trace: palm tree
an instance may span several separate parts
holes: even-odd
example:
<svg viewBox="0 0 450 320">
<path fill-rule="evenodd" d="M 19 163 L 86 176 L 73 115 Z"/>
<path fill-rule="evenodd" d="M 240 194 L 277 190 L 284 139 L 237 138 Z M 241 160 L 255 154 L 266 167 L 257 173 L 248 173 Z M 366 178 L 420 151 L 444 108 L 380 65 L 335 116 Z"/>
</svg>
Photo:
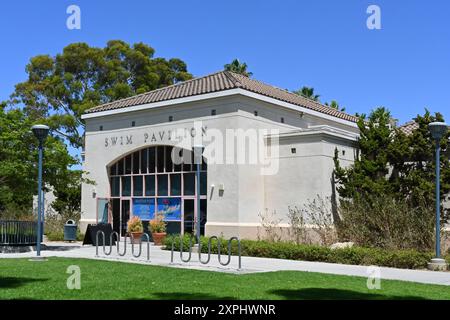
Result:
<svg viewBox="0 0 450 320">
<path fill-rule="evenodd" d="M 253 73 L 248 71 L 247 70 L 247 64 L 245 63 L 241 63 L 238 59 L 234 59 L 231 63 L 227 64 L 224 65 L 224 70 L 229 71 L 243 75 L 247 77 L 251 77 Z"/>
<path fill-rule="evenodd" d="M 337 101 L 335 100 L 333 100 L 329 103 L 325 103 L 325 105 L 337 110 L 344 112 L 345 111 L 345 107 L 340 107 Z"/>
<path fill-rule="evenodd" d="M 315 101 L 319 101 L 319 99 L 320 95 L 315 95 L 314 92 L 314 88 L 310 87 L 303 86 L 300 90 L 294 91 L 293 92 L 293 93 Z"/>
</svg>

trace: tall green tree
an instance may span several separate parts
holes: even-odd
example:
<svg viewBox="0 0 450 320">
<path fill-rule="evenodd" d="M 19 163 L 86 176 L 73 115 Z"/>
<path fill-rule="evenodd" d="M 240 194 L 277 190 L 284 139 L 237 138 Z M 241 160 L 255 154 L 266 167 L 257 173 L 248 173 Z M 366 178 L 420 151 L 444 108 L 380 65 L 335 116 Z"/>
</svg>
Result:
<svg viewBox="0 0 450 320">
<path fill-rule="evenodd" d="M 424 115 L 418 115 L 414 120 L 418 126 L 411 134 L 407 135 L 399 128 L 392 125 L 392 121 L 389 111 L 384 108 L 378 108 L 372 112 L 368 118 L 361 116 L 358 122 L 360 137 L 358 144 L 359 155 L 352 166 L 345 168 L 341 167 L 336 153 L 335 156 L 335 175 L 339 194 L 343 200 L 364 197 L 368 199 L 375 196 L 389 195 L 398 199 L 407 199 L 412 204 L 433 206 L 435 197 L 434 191 L 435 181 L 434 143 L 428 128 L 429 123 L 435 121 L 444 121 L 442 115 L 438 113 L 432 116 L 427 109 Z M 449 131 L 441 141 L 442 155 L 440 160 L 441 168 L 441 193 L 442 199 L 450 193 L 450 174 L 449 147 L 448 140 L 450 136 Z M 449 213 L 446 208 L 445 218 Z"/>
<path fill-rule="evenodd" d="M 234 59 L 231 63 L 227 64 L 224 65 L 224 70 L 229 71 L 243 75 L 247 77 L 250 77 L 254 74 L 246 69 L 249 68 L 245 62 L 241 63 L 238 59 Z"/>
<path fill-rule="evenodd" d="M 26 68 L 28 79 L 16 85 L 9 104 L 15 106 L 23 106 L 25 114 L 35 121 L 42 119 L 54 130 L 65 136 L 69 143 L 75 147 L 81 147 L 84 130 L 84 124 L 80 117 L 87 109 L 105 103 L 166 86 L 192 78 L 191 74 L 187 70 L 187 66 L 182 60 L 175 58 L 168 60 L 154 57 L 155 49 L 143 43 L 137 43 L 131 46 L 124 41 L 112 40 L 103 48 L 92 47 L 85 43 L 74 43 L 65 47 L 61 53 L 55 56 L 45 55 L 39 55 L 32 58 Z"/>
<path fill-rule="evenodd" d="M 341 107 L 336 100 L 332 100 L 330 103 L 326 102 L 325 105 L 337 110 L 340 111 L 344 112 L 345 111 L 345 107 Z"/>
<path fill-rule="evenodd" d="M 386 192 L 392 192 L 393 188 L 389 183 L 387 176 L 389 172 L 388 164 L 389 162 L 389 153 L 392 143 L 392 132 L 390 124 L 390 112 L 385 108 L 378 108 L 371 113 L 368 118 L 363 114 L 359 119 L 357 123 L 360 131 L 360 137 L 358 141 L 358 156 L 353 165 L 348 168 L 342 168 L 337 156 L 337 150 L 334 158 L 335 164 L 335 174 L 338 184 L 338 188 L 339 195 L 343 198 L 351 198 L 375 194 L 382 194 Z"/>
<path fill-rule="evenodd" d="M 31 131 L 31 127 L 34 123 L 32 119 L 26 115 L 23 111 L 18 109 L 7 111 L 4 104 L 0 108 L 0 213 L 7 209 L 25 209 L 31 212 L 32 200 L 33 195 L 37 193 L 37 148 L 38 142 Z M 78 163 L 77 159 L 70 155 L 64 142 L 57 136 L 50 135 L 45 142 L 43 177 L 46 188 L 52 187 L 52 189 L 57 190 L 64 189 L 67 184 L 72 183 L 74 174 L 81 177 L 81 172 L 67 169 Z"/>
<path fill-rule="evenodd" d="M 314 92 L 314 88 L 310 87 L 304 86 L 300 89 L 295 91 L 293 91 L 293 93 L 315 101 L 319 101 L 320 95 L 315 94 Z"/>
</svg>

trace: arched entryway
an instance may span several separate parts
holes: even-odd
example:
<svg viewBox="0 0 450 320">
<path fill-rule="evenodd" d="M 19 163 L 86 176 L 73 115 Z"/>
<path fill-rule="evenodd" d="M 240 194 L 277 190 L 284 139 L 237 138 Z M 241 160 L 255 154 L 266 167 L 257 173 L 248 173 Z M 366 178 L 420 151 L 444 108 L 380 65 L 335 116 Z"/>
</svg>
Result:
<svg viewBox="0 0 450 320">
<path fill-rule="evenodd" d="M 207 165 L 204 158 L 201 167 L 200 182 L 196 180 L 196 166 L 193 161 L 192 151 L 184 149 L 180 151 L 185 161 L 181 164 L 175 164 L 172 160 L 172 146 L 163 145 L 144 148 L 127 155 L 112 164 L 108 168 L 110 183 L 110 218 L 114 231 L 119 232 L 123 237 L 126 233 L 127 221 L 134 215 L 139 216 L 143 221 L 146 232 L 148 221 L 155 217 L 156 212 L 163 213 L 167 225 L 167 233 L 193 233 L 196 219 L 200 212 L 201 234 L 204 234 L 204 228 L 207 217 Z M 200 183 L 200 208 L 197 207 L 196 183 Z"/>
</svg>

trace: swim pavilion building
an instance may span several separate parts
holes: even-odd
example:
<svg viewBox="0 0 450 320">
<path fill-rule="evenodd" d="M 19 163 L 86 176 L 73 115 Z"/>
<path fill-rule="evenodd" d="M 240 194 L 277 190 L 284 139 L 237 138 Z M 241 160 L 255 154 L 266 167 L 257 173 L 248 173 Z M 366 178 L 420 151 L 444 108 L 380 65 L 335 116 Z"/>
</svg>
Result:
<svg viewBox="0 0 450 320">
<path fill-rule="evenodd" d="M 114 230 L 125 236 L 127 222 L 131 216 L 139 216 L 144 222 L 154 218 L 157 212 L 163 214 L 168 226 L 168 233 L 193 232 L 198 216 L 201 222 L 201 233 L 208 235 L 238 236 L 242 238 L 256 238 L 261 228 L 261 214 L 267 211 L 275 211 L 281 220 L 279 227 L 287 227 L 288 206 L 300 206 L 320 195 L 323 199 L 335 195 L 332 175 L 334 166 L 333 159 L 336 147 L 342 165 L 348 165 L 354 162 L 358 135 L 357 118 L 314 101 L 247 77 L 226 70 L 139 95 L 98 106 L 88 110 L 82 117 L 86 125 L 83 169 L 86 173 L 85 177 L 94 182 L 82 184 L 82 218 L 80 222 L 83 231 L 89 223 L 111 222 Z M 200 182 L 196 178 L 196 165 L 192 163 L 192 146 L 200 144 L 205 147 L 200 168 Z M 196 194 L 196 183 L 200 183 L 200 195 Z M 197 196 L 201 198 L 197 206 Z"/>
</svg>

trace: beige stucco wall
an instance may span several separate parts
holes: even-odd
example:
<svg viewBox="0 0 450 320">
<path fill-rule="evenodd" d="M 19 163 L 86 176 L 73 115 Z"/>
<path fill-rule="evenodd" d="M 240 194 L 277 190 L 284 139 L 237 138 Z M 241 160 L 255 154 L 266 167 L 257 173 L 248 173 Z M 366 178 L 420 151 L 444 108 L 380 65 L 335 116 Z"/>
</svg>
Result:
<svg viewBox="0 0 450 320">
<path fill-rule="evenodd" d="M 181 128 L 190 130 L 194 125 L 194 121 L 201 121 L 207 136 L 213 128 L 225 134 L 227 129 L 279 129 L 277 136 L 280 142 L 279 154 L 270 159 L 279 161 L 279 170 L 276 175 L 267 176 L 261 175 L 261 164 L 220 164 L 208 163 L 207 215 L 206 233 L 210 235 L 239 236 L 243 238 L 255 238 L 260 221 L 258 214 L 266 209 L 274 210 L 285 216 L 288 205 L 299 205 L 318 194 L 328 197 L 331 193 L 331 176 L 333 164 L 334 149 L 345 150 L 345 156 L 340 153 L 342 161 L 351 163 L 354 155 L 353 143 L 357 128 L 296 112 L 246 97 L 232 96 L 155 109 L 105 116 L 98 118 L 86 119 L 85 159 L 83 168 L 87 173 L 85 177 L 95 181 L 95 185 L 82 184 L 82 228 L 96 221 L 96 198 L 109 198 L 109 183 L 107 166 L 123 156 L 141 148 L 156 145 L 175 145 L 178 141 L 170 140 L 167 132 Z M 117 137 L 117 144 L 112 146 L 111 137 Z M 223 193 L 218 191 L 218 185 L 224 185 Z M 211 116 L 211 109 L 216 110 L 217 115 Z M 208 154 L 208 142 L 206 142 L 205 154 Z M 291 154 L 291 148 L 296 148 L 296 154 Z M 154 134 L 157 141 L 148 139 Z M 168 122 L 169 116 L 173 116 L 173 122 Z M 131 121 L 135 121 L 135 126 L 131 127 Z M 163 136 L 159 136 L 159 132 L 166 132 Z M 258 116 L 254 116 L 254 111 L 258 111 Z M 281 123 L 282 116 L 286 123 Z M 98 129 L 103 126 L 103 132 Z"/>
</svg>

